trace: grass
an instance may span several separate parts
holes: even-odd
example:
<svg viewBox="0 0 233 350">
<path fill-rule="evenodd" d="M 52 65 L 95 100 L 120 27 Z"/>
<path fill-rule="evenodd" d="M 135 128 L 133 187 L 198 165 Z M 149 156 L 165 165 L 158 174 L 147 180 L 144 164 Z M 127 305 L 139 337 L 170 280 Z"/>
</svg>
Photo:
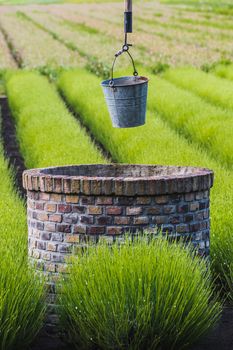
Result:
<svg viewBox="0 0 233 350">
<path fill-rule="evenodd" d="M 0 190 L 1 196 L 5 199 L 0 201 L 0 272 L 0 338 L 0 350 L 12 350 L 26 348 L 32 341 L 42 326 L 45 312 L 44 292 L 45 290 L 43 280 L 35 276 L 28 265 L 27 256 L 27 238 L 26 211 L 23 203 L 13 188 L 14 177 L 12 172 L 4 158 L 2 144 L 0 144 L 0 171 L 1 175 Z"/>
<path fill-rule="evenodd" d="M 213 260 L 216 256 L 216 272 L 218 268 L 224 268 L 230 264 L 233 260 L 233 247 L 232 242 L 233 220 L 232 210 L 233 202 L 233 177 L 232 172 L 223 168 L 220 164 L 208 155 L 203 149 L 180 136 L 163 121 L 152 103 L 154 99 L 153 82 L 154 78 L 151 77 L 149 89 L 149 108 L 146 125 L 139 128 L 125 129 L 117 129 L 113 128 L 109 117 L 100 86 L 100 82 L 98 78 L 84 70 L 79 70 L 75 71 L 69 71 L 62 73 L 58 82 L 58 86 L 61 92 L 72 107 L 80 116 L 83 122 L 91 131 L 95 136 L 110 152 L 114 160 L 118 162 L 133 163 L 187 165 L 200 166 L 212 168 L 215 172 L 215 184 L 211 196 L 211 221 L 212 225 L 211 238 L 211 250 Z M 228 276 L 233 276 L 233 270 L 226 268 Z M 223 254 L 219 254 L 219 245 Z M 164 105 L 168 105 L 166 99 Z"/>
<path fill-rule="evenodd" d="M 176 128 L 178 132 L 182 133 L 190 139 L 198 143 L 203 147 L 207 149 L 214 159 L 218 160 L 223 165 L 232 169 L 233 163 L 233 153 L 232 130 L 233 121 L 231 112 L 225 109 L 210 104 L 186 89 L 198 91 L 199 81 L 195 74 L 188 73 L 186 78 L 185 70 L 182 69 L 178 70 L 167 70 L 163 76 L 170 81 L 159 78 L 150 79 L 151 97 L 149 100 L 149 107 L 156 109 L 166 120 Z M 222 98 L 230 104 L 230 86 L 226 84 L 228 87 L 228 98 L 224 95 L 224 91 L 219 91 L 213 87 L 212 92 L 208 92 L 211 90 L 211 84 L 208 84 L 208 74 L 199 72 L 203 79 L 207 75 L 206 81 L 203 81 L 202 86 L 200 86 L 199 95 L 205 95 L 206 99 L 215 100 Z M 214 77 L 217 80 L 221 80 Z"/>
<path fill-rule="evenodd" d="M 217 75 L 218 77 L 227 79 L 231 81 L 233 80 L 233 64 L 219 64 L 214 68 L 213 73 Z"/>
<path fill-rule="evenodd" d="M 19 139 L 21 152 L 24 157 L 27 167 L 31 168 L 55 165 L 97 163 L 101 163 L 106 162 L 105 158 L 92 142 L 90 138 L 68 111 L 56 92 L 54 87 L 43 77 L 36 73 L 23 72 L 10 74 L 7 79 L 6 86 L 10 106 L 16 121 L 17 129 L 17 134 Z"/>
<path fill-rule="evenodd" d="M 147 236 L 133 240 L 127 239 L 124 245 L 114 244 L 111 248 L 106 244 L 101 244 L 96 247 L 89 247 L 87 252 L 75 259 L 67 279 L 63 284 L 61 296 L 62 313 L 64 325 L 76 349 L 91 349 L 95 348 L 108 349 L 181 349 L 188 348 L 213 327 L 218 319 L 221 308 L 213 296 L 212 286 L 210 274 L 206 272 L 206 264 L 198 258 L 191 258 L 190 252 L 183 247 L 176 244 L 170 244 L 165 240 L 153 238 L 148 242 Z"/>
<path fill-rule="evenodd" d="M 233 108 L 233 83 L 229 81 L 221 79 L 210 73 L 208 74 L 197 69 L 189 67 L 185 68 L 174 69 L 167 71 L 164 77 L 176 85 L 180 87 L 191 91 L 198 95 L 208 102 L 214 104 L 219 107 L 232 110 Z M 230 71 L 233 68 L 229 65 L 218 65 L 215 67 L 215 71 L 219 76 L 221 71 L 224 72 Z M 222 77 L 224 77 L 224 73 L 222 73 Z"/>
</svg>

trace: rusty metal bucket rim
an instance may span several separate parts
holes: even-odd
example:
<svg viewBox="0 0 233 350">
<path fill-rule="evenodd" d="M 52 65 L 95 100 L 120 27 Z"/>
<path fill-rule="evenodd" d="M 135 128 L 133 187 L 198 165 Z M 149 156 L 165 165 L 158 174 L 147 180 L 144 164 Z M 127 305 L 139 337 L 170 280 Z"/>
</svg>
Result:
<svg viewBox="0 0 233 350">
<path fill-rule="evenodd" d="M 124 77 L 115 78 L 113 79 L 114 83 L 114 87 L 122 87 L 122 88 L 130 86 L 139 85 L 143 84 L 148 83 L 149 79 L 147 77 L 141 76 L 136 76 L 138 77 L 132 76 L 122 76 Z M 112 88 L 112 87 L 109 86 L 111 79 L 109 79 L 101 82 L 101 86 Z M 130 82 L 122 84 L 121 83 L 121 82 L 122 80 L 127 81 L 127 80 Z M 132 79 L 137 80 L 137 82 L 133 84 L 132 83 Z"/>
</svg>

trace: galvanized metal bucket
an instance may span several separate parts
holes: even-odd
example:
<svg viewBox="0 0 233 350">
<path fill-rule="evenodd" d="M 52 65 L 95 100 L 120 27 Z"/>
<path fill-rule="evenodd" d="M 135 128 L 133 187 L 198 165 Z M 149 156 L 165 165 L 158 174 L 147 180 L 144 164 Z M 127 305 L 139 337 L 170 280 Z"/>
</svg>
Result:
<svg viewBox="0 0 233 350">
<path fill-rule="evenodd" d="M 101 84 L 105 97 L 108 108 L 109 113 L 111 117 L 113 126 L 117 128 L 127 128 L 140 126 L 145 124 L 146 110 L 147 100 L 148 82 L 148 78 L 140 76 L 125 76 L 127 77 L 122 77 L 103 81 Z"/>
<path fill-rule="evenodd" d="M 125 43 L 120 51 L 117 52 L 113 61 L 111 72 L 111 79 L 101 82 L 109 113 L 114 127 L 119 128 L 127 128 L 140 126 L 145 124 L 147 99 L 148 83 L 148 78 L 138 75 L 133 58 L 129 52 L 129 48 L 130 44 L 128 44 L 126 39 Z M 116 60 L 122 53 L 127 53 L 131 60 L 134 69 L 133 76 L 127 76 L 118 78 L 114 78 L 114 67 Z"/>
</svg>

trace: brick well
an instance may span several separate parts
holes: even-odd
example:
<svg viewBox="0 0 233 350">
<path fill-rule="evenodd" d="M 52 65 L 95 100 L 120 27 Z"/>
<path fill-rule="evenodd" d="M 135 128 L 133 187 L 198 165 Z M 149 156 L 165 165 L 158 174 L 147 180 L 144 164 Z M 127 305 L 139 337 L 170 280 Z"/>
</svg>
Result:
<svg viewBox="0 0 233 350">
<path fill-rule="evenodd" d="M 104 239 L 111 243 L 125 233 L 146 229 L 153 233 L 159 228 L 165 234 L 177 237 L 185 237 L 189 240 L 198 248 L 200 255 L 209 256 L 209 236 L 210 230 L 209 207 L 209 193 L 213 183 L 213 172 L 207 169 L 188 167 L 145 165 L 106 164 L 104 165 L 88 165 L 57 167 L 24 171 L 23 184 L 27 192 L 27 201 L 29 244 L 29 256 L 38 268 L 56 280 L 56 276 L 61 272 L 65 272 L 67 259 L 72 253 L 74 248 L 79 249 L 89 241 L 97 243 L 100 239 Z"/>
</svg>

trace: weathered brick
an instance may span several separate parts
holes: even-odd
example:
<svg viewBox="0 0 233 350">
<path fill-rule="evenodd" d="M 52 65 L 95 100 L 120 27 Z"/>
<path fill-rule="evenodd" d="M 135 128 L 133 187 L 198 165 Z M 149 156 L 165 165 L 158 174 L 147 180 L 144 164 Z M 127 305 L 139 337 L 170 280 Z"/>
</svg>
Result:
<svg viewBox="0 0 233 350">
<path fill-rule="evenodd" d="M 93 224 L 94 221 L 92 216 L 81 216 L 80 219 L 80 223 L 86 224 L 88 225 Z"/>
<path fill-rule="evenodd" d="M 114 226 L 111 226 L 107 227 L 107 232 L 105 232 L 109 235 L 117 235 L 122 234 L 122 228 L 120 227 Z"/>
<path fill-rule="evenodd" d="M 105 232 L 105 226 L 88 226 L 87 229 L 87 234 L 104 234 Z"/>
<path fill-rule="evenodd" d="M 151 197 L 149 196 L 139 196 L 141 197 L 137 197 L 136 200 L 136 204 L 141 205 L 147 205 L 151 203 Z"/>
<path fill-rule="evenodd" d="M 51 212 L 56 212 L 57 208 L 57 205 L 52 203 L 46 203 L 44 209 L 46 210 L 44 211 Z"/>
<path fill-rule="evenodd" d="M 67 213 L 71 212 L 72 208 L 71 205 L 61 204 L 59 204 L 58 207 L 58 211 L 61 213 Z"/>
<path fill-rule="evenodd" d="M 47 247 L 48 252 L 49 251 L 56 252 L 57 250 L 58 245 L 54 243 L 50 242 L 48 242 Z"/>
<path fill-rule="evenodd" d="M 38 210 L 44 210 L 44 203 L 42 202 L 35 202 L 35 209 Z"/>
<path fill-rule="evenodd" d="M 192 202 L 194 203 L 190 203 L 190 211 L 193 211 L 191 212 L 199 210 L 199 202 Z"/>
<path fill-rule="evenodd" d="M 80 234 L 86 234 L 86 226 L 76 225 L 73 227 L 73 233 Z"/>
<path fill-rule="evenodd" d="M 37 212 L 37 219 L 41 221 L 48 221 L 49 217 L 47 213 L 43 212 Z"/>
<path fill-rule="evenodd" d="M 67 243 L 79 243 L 80 241 L 79 235 L 75 234 L 74 235 L 72 234 L 68 234 L 70 235 L 66 235 L 65 240 Z"/>
<path fill-rule="evenodd" d="M 45 223 L 44 228 L 45 231 L 54 232 L 56 231 L 56 224 L 54 223 L 48 222 L 50 223 Z"/>
<path fill-rule="evenodd" d="M 61 244 L 63 245 L 58 245 L 58 251 L 61 253 L 71 253 L 72 251 L 72 246 L 67 244 Z"/>
<path fill-rule="evenodd" d="M 189 205 L 187 204 L 181 204 L 179 205 L 178 206 L 178 213 L 185 213 L 189 212 Z"/>
<path fill-rule="evenodd" d="M 161 229 L 162 233 L 165 234 L 170 234 L 174 232 L 174 226 L 172 225 L 163 225 Z"/>
<path fill-rule="evenodd" d="M 59 224 L 62 220 L 62 215 L 58 214 L 50 214 L 49 217 L 49 221 L 54 222 L 58 222 Z"/>
<path fill-rule="evenodd" d="M 99 196 L 98 198 L 97 196 L 96 204 L 99 205 L 112 205 L 113 203 L 113 198 L 109 196 Z"/>
<path fill-rule="evenodd" d="M 149 218 L 147 217 L 142 217 L 138 216 L 140 217 L 134 217 L 134 224 L 137 225 L 141 225 L 148 224 L 149 222 Z"/>
<path fill-rule="evenodd" d="M 190 202 L 188 201 L 193 201 L 195 197 L 194 193 L 190 192 L 192 193 L 186 193 L 185 196 L 185 201 Z"/>
<path fill-rule="evenodd" d="M 84 206 L 75 205 L 72 207 L 72 211 L 75 213 L 77 213 L 81 214 L 85 213 L 86 207 Z"/>
<path fill-rule="evenodd" d="M 81 198 L 80 196 L 80 201 L 81 205 L 94 205 L 95 203 L 95 197 L 93 196 L 82 196 Z"/>
<path fill-rule="evenodd" d="M 119 225 L 129 225 L 130 223 L 130 219 L 131 219 L 128 215 L 128 217 L 121 216 L 117 216 L 115 217 L 114 218 L 114 224 Z"/>
<path fill-rule="evenodd" d="M 46 249 L 46 243 L 42 241 L 37 241 L 37 249 L 44 250 Z"/>
<path fill-rule="evenodd" d="M 78 221 L 78 217 L 76 213 L 71 213 L 69 214 L 64 214 L 63 216 L 63 220 L 61 220 L 65 223 L 72 224 L 76 224 Z"/>
<path fill-rule="evenodd" d="M 91 183 L 91 193 L 94 195 L 100 195 L 102 190 L 102 179 L 94 179 L 96 180 L 92 180 Z"/>
<path fill-rule="evenodd" d="M 142 213 L 142 207 L 127 207 L 126 210 L 126 215 L 138 215 Z"/>
<path fill-rule="evenodd" d="M 39 259 L 40 257 L 40 252 L 36 250 L 33 250 L 32 253 L 32 257 L 36 259 Z"/>
<path fill-rule="evenodd" d="M 122 213 L 122 207 L 118 206 L 113 206 L 115 207 L 107 207 L 106 210 L 106 214 L 109 215 L 121 215 Z"/>
<path fill-rule="evenodd" d="M 59 232 L 70 233 L 71 231 L 71 227 L 70 225 L 62 224 L 57 224 L 57 231 Z"/>
<path fill-rule="evenodd" d="M 51 233 L 47 232 L 42 232 L 41 235 L 41 240 L 44 240 L 42 241 L 46 240 L 50 240 L 51 238 Z"/>
<path fill-rule="evenodd" d="M 176 206 L 174 205 L 165 205 L 163 208 L 164 214 L 171 214 L 176 212 Z"/>
<path fill-rule="evenodd" d="M 50 196 L 50 200 L 56 202 L 61 202 L 62 198 L 62 195 L 60 194 L 55 193 L 51 193 Z"/>
<path fill-rule="evenodd" d="M 50 256 L 51 257 L 49 252 L 44 251 L 42 252 L 41 253 L 41 258 L 48 261 L 50 260 Z"/>
<path fill-rule="evenodd" d="M 100 216 L 96 218 L 96 221 L 98 225 L 107 225 L 111 224 L 112 220 L 112 217 L 110 216 Z"/>
<path fill-rule="evenodd" d="M 91 181 L 87 179 L 83 179 L 81 180 L 82 182 L 82 192 L 86 195 L 92 194 L 91 193 Z"/>
<path fill-rule="evenodd" d="M 167 216 L 160 215 L 158 216 L 153 217 L 153 223 L 155 223 L 159 225 L 163 224 L 167 224 L 169 220 L 169 217 Z"/>
<path fill-rule="evenodd" d="M 189 229 L 191 232 L 195 232 L 199 230 L 200 228 L 200 223 L 198 222 L 194 223 L 193 223 L 189 225 Z"/>
<path fill-rule="evenodd" d="M 98 215 L 102 214 L 103 210 L 103 208 L 101 207 L 93 206 L 89 206 L 87 212 L 88 210 L 88 214 L 94 215 Z"/>
<path fill-rule="evenodd" d="M 168 195 L 165 195 L 161 196 L 156 196 L 155 198 L 155 202 L 158 204 L 164 204 L 168 203 L 169 199 L 169 196 Z"/>
<path fill-rule="evenodd" d="M 39 194 L 39 199 L 43 201 L 49 201 L 50 197 L 50 194 L 49 193 L 41 192 Z"/>
<path fill-rule="evenodd" d="M 51 240 L 54 241 L 62 242 L 64 239 L 64 235 L 61 233 L 60 233 L 54 232 L 56 233 L 52 233 L 52 235 Z"/>
<path fill-rule="evenodd" d="M 44 228 L 44 223 L 39 221 L 37 222 L 36 223 L 36 228 L 39 230 L 43 230 Z"/>
<path fill-rule="evenodd" d="M 119 205 L 120 206 L 130 206 L 135 204 L 135 198 L 133 197 L 127 197 L 123 196 L 121 197 L 116 197 L 115 200 L 115 204 Z"/>
<path fill-rule="evenodd" d="M 187 214 L 185 215 L 184 216 L 184 222 L 187 223 L 193 221 L 194 217 L 193 214 Z"/>
<path fill-rule="evenodd" d="M 179 233 L 184 233 L 189 232 L 189 228 L 187 224 L 180 224 L 176 226 L 176 232 Z"/>
<path fill-rule="evenodd" d="M 196 200 L 200 200 L 204 198 L 204 192 L 196 192 L 195 196 Z"/>
<path fill-rule="evenodd" d="M 146 208 L 146 210 L 145 210 L 147 215 L 157 215 L 161 214 L 162 210 L 162 207 L 160 206 L 155 206 L 151 207 Z"/>
<path fill-rule="evenodd" d="M 57 192 L 61 192 L 59 193 L 63 192 L 62 179 L 62 178 L 57 177 L 55 178 L 54 179 L 54 191 Z"/>
<path fill-rule="evenodd" d="M 76 195 L 66 195 L 65 197 L 65 201 L 68 203 L 72 203 L 74 204 L 79 202 L 79 197 Z"/>
</svg>

